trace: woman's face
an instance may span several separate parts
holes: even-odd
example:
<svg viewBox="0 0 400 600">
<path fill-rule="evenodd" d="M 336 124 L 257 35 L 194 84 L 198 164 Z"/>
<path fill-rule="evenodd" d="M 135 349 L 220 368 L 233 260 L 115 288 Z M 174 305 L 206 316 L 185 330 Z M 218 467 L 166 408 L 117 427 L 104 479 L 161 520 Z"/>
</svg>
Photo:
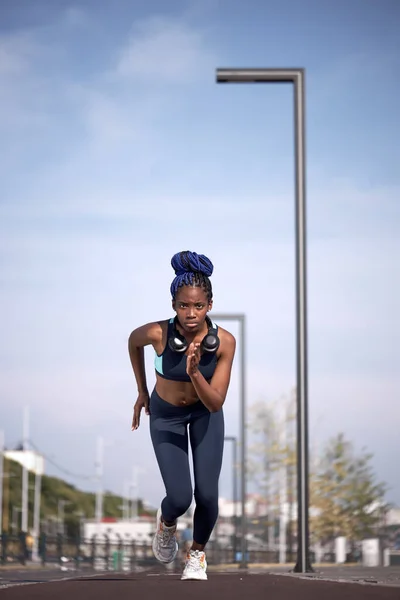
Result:
<svg viewBox="0 0 400 600">
<path fill-rule="evenodd" d="M 209 302 L 206 293 L 202 287 L 182 286 L 177 291 L 175 299 L 172 303 L 172 307 L 176 311 L 178 318 L 180 324 L 185 331 L 195 333 L 201 329 L 205 320 L 207 313 L 212 307 L 212 302 Z"/>
</svg>

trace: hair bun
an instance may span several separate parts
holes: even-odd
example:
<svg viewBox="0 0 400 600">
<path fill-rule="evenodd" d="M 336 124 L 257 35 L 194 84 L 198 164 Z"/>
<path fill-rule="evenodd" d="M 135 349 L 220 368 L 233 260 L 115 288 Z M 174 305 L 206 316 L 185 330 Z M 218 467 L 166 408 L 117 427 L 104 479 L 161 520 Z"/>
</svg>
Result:
<svg viewBox="0 0 400 600">
<path fill-rule="evenodd" d="M 189 273 L 200 272 L 209 278 L 212 274 L 214 268 L 212 262 L 204 255 L 198 255 L 197 253 L 188 251 L 182 251 L 174 255 L 171 260 L 171 264 L 177 276 L 182 275 L 185 273 Z"/>
</svg>

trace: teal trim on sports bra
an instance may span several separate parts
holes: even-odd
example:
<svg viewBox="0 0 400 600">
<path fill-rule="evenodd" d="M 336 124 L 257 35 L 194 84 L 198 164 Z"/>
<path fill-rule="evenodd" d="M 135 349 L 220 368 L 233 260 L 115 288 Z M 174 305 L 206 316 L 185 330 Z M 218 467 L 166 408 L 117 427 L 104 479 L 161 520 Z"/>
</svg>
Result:
<svg viewBox="0 0 400 600">
<path fill-rule="evenodd" d="M 155 369 L 162 377 L 163 374 L 163 359 L 162 355 L 158 355 L 156 354 L 154 359 Z"/>
</svg>

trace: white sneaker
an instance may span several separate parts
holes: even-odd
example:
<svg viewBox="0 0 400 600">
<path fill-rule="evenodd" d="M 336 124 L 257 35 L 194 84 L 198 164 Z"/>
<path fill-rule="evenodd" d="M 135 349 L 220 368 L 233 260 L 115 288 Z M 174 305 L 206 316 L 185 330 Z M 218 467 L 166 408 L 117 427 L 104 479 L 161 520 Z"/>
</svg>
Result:
<svg viewBox="0 0 400 600">
<path fill-rule="evenodd" d="M 156 532 L 153 539 L 152 546 L 153 552 L 157 560 L 163 563 L 171 563 L 175 558 L 178 551 L 178 545 L 175 534 L 176 530 L 176 524 L 172 526 L 168 527 L 161 521 L 161 508 L 159 508 L 157 512 Z"/>
<path fill-rule="evenodd" d="M 207 564 L 205 552 L 196 550 L 190 550 L 187 555 L 187 556 L 183 573 L 180 580 L 207 580 L 207 572 L 206 574 Z"/>
</svg>

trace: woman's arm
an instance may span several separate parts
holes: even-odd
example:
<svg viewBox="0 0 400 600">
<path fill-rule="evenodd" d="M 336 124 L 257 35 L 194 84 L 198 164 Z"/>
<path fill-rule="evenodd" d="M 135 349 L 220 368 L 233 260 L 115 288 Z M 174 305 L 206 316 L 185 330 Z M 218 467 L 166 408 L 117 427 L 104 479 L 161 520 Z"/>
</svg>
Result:
<svg viewBox="0 0 400 600">
<path fill-rule="evenodd" d="M 128 350 L 131 363 L 137 384 L 138 396 L 134 409 L 134 413 L 132 423 L 132 430 L 137 429 L 140 423 L 140 414 L 143 407 L 146 414 L 149 414 L 148 406 L 149 402 L 149 397 L 146 378 L 144 354 L 144 346 L 152 344 L 153 346 L 162 339 L 162 331 L 160 323 L 148 323 L 132 331 L 128 340 Z"/>
<path fill-rule="evenodd" d="M 236 341 L 233 335 L 225 330 L 221 336 L 221 353 L 213 376 L 209 384 L 197 368 L 200 360 L 200 344 L 190 344 L 187 360 L 187 372 L 199 398 L 210 412 L 216 412 L 221 409 L 224 404 L 230 381 L 232 367 L 236 346 Z"/>
<path fill-rule="evenodd" d="M 131 363 L 136 379 L 139 392 L 147 391 L 147 386 L 145 370 L 144 353 L 144 346 L 152 344 L 153 346 L 160 342 L 162 335 L 162 331 L 160 323 L 156 322 L 152 322 L 137 328 L 131 332 L 128 341 L 128 350 Z"/>
</svg>

